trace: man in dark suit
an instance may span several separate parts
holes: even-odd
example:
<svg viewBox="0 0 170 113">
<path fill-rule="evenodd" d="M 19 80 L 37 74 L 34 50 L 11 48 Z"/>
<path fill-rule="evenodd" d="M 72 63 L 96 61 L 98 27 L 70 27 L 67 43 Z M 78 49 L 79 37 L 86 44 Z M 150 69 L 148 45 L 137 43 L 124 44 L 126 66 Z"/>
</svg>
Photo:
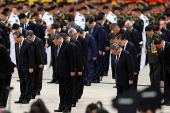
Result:
<svg viewBox="0 0 170 113">
<path fill-rule="evenodd" d="M 118 36 L 117 39 L 118 44 L 123 48 L 121 49 L 123 49 L 129 52 L 133 58 L 134 72 L 134 78 L 133 82 L 132 87 L 133 90 L 137 90 L 138 75 L 138 62 L 137 55 L 137 51 L 134 44 L 126 40 L 126 36 L 122 34 L 123 35 Z"/>
<path fill-rule="evenodd" d="M 12 30 L 17 31 L 19 31 L 22 35 L 22 37 L 23 35 L 25 39 L 26 38 L 26 34 L 27 30 L 21 27 L 19 26 L 21 25 L 19 25 L 15 23 L 14 23 L 12 27 Z"/>
<path fill-rule="evenodd" d="M 158 52 L 158 54 L 160 58 L 160 62 L 161 62 L 163 66 L 163 70 L 164 84 L 164 93 L 165 97 L 164 98 L 164 102 L 161 104 L 164 105 L 170 106 L 170 62 L 169 58 L 170 54 L 170 43 L 168 42 L 163 41 L 161 38 L 156 38 L 154 41 L 154 45 L 156 45 Z"/>
<path fill-rule="evenodd" d="M 14 102 L 17 103 L 28 104 L 31 98 L 31 90 L 32 86 L 31 88 L 34 66 L 34 48 L 32 44 L 29 40 L 23 38 L 20 32 L 19 31 L 15 31 L 13 35 L 14 39 L 16 42 L 15 46 L 16 56 L 17 69 L 19 74 L 20 82 L 20 90 L 21 94 L 19 100 L 19 101 Z"/>
<path fill-rule="evenodd" d="M 74 22 L 74 16 L 72 15 L 68 15 L 67 20 L 66 31 L 67 31 L 71 28 L 77 29 L 79 26 L 75 23 Z"/>
<path fill-rule="evenodd" d="M 63 39 L 71 43 L 74 48 L 75 52 L 76 66 L 75 81 L 75 87 L 74 85 L 75 89 L 74 87 L 73 102 L 72 107 L 76 107 L 76 102 L 77 102 L 79 98 L 78 99 L 79 93 L 79 92 L 82 88 L 81 86 L 80 88 L 80 83 L 83 82 L 84 84 L 84 81 L 80 81 L 81 78 L 82 78 L 83 64 L 82 60 L 81 53 L 77 45 L 72 42 L 70 42 L 70 38 L 66 33 L 62 33 L 61 35 Z M 81 77 L 79 77 L 80 75 Z"/>
<path fill-rule="evenodd" d="M 60 23 L 58 22 L 53 23 L 52 25 L 57 32 L 61 34 L 62 33 L 67 33 L 67 31 L 62 29 L 60 26 Z"/>
<path fill-rule="evenodd" d="M 112 61 L 111 59 L 112 67 L 112 74 L 113 80 L 114 78 L 116 83 L 117 89 L 117 96 L 119 96 L 130 90 L 131 90 L 131 86 L 133 83 L 134 76 L 134 72 L 133 59 L 130 53 L 125 50 L 121 49 L 121 47 L 117 44 L 111 44 L 110 48 L 112 53 L 113 53 L 112 56 Z"/>
<path fill-rule="evenodd" d="M 44 53 L 45 51 L 44 50 L 43 41 L 39 38 L 34 35 L 33 31 L 29 30 L 26 33 L 26 35 L 27 39 L 31 40 L 32 44 L 33 42 L 34 48 L 34 52 L 35 58 L 34 63 L 35 67 L 34 72 L 33 83 L 32 98 L 33 99 L 35 99 L 36 93 L 39 95 L 40 95 L 40 93 L 42 86 L 42 77 L 44 57 L 45 53 Z"/>
<path fill-rule="evenodd" d="M 97 58 L 97 52 L 95 44 L 95 40 L 93 36 L 89 34 L 84 31 L 82 30 L 84 29 L 79 28 L 77 29 L 76 29 L 79 35 L 85 39 L 87 43 L 88 51 L 88 57 L 87 64 L 88 64 L 87 66 L 85 78 L 85 86 L 91 86 L 92 80 L 93 80 L 94 72 L 94 62 Z M 82 84 L 84 87 L 84 81 L 81 82 L 83 82 Z"/>
<path fill-rule="evenodd" d="M 6 106 L 7 101 L 8 97 L 9 91 L 11 80 L 11 76 L 14 72 L 14 68 L 9 55 L 5 46 L 0 43 L 0 52 L 1 50 L 0 59 L 0 108 L 5 108 Z"/>
<path fill-rule="evenodd" d="M 59 90 L 60 100 L 59 109 L 53 111 L 56 112 L 71 112 L 71 108 L 73 96 L 74 85 L 75 67 L 76 67 L 75 60 L 75 52 L 73 46 L 68 42 L 63 39 L 60 34 L 56 33 L 54 34 L 53 34 L 51 38 L 54 44 L 58 46 L 57 47 L 55 53 L 55 57 L 56 61 L 55 66 L 59 84 Z"/>
<path fill-rule="evenodd" d="M 4 39 L 5 45 L 5 46 L 8 50 L 9 52 L 10 48 L 10 43 L 9 39 L 6 35 L 4 31 L 0 28 L 0 36 Z"/>
<path fill-rule="evenodd" d="M 89 17 L 90 18 L 86 18 L 86 24 L 88 27 L 89 28 L 89 32 L 95 39 L 97 50 L 97 59 L 94 63 L 94 68 L 95 72 L 94 70 L 95 73 L 93 79 L 94 80 L 93 83 L 100 83 L 100 80 L 99 80 L 102 75 L 103 77 L 103 72 L 101 71 L 103 67 L 103 60 L 102 58 L 105 53 L 105 39 L 102 37 L 105 37 L 104 32 L 105 32 L 100 25 L 96 24 L 94 21 L 94 19 Z"/>
<path fill-rule="evenodd" d="M 21 22 L 21 27 L 28 30 L 32 30 L 37 37 L 40 37 L 38 28 L 35 23 L 34 23 L 28 19 L 27 18 L 25 14 L 24 13 L 20 13 L 22 14 L 19 14 L 19 19 Z"/>
<path fill-rule="evenodd" d="M 132 42 L 131 38 L 127 31 L 124 30 L 117 25 L 119 24 L 114 23 L 112 24 L 111 24 L 110 28 L 112 32 L 118 35 L 123 34 L 125 35 L 128 41 Z"/>
</svg>

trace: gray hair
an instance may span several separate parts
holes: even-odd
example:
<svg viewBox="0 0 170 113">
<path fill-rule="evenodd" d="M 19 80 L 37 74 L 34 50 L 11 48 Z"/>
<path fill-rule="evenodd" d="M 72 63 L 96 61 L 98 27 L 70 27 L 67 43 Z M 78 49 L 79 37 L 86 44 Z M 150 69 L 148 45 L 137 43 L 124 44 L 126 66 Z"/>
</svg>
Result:
<svg viewBox="0 0 170 113">
<path fill-rule="evenodd" d="M 130 21 L 126 21 L 125 24 L 126 25 L 132 26 L 132 22 Z"/>
<path fill-rule="evenodd" d="M 110 47 L 111 50 L 116 50 L 116 51 L 121 47 L 117 44 L 111 44 Z"/>
<path fill-rule="evenodd" d="M 26 32 L 26 36 L 31 36 L 31 38 L 34 34 L 35 33 L 31 30 L 29 30 Z"/>
<path fill-rule="evenodd" d="M 57 40 L 62 36 L 58 33 L 54 33 L 54 35 L 53 33 L 50 39 L 52 40 L 56 39 Z"/>
<path fill-rule="evenodd" d="M 70 34 L 70 33 L 74 35 L 75 34 L 77 33 L 76 29 L 72 28 L 71 27 L 68 31 L 68 34 Z"/>
<path fill-rule="evenodd" d="M 112 23 L 110 27 L 110 29 L 116 29 L 114 28 L 119 27 L 118 24 L 114 23 Z"/>
</svg>

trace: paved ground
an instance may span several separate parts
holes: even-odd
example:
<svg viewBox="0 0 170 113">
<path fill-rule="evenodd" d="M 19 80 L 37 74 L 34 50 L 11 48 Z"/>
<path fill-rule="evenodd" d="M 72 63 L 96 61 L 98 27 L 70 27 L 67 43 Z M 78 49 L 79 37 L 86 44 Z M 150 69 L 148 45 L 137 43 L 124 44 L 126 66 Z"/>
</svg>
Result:
<svg viewBox="0 0 170 113">
<path fill-rule="evenodd" d="M 82 98 L 77 105 L 77 107 L 72 109 L 72 113 L 85 113 L 85 109 L 88 104 L 94 102 L 96 102 L 100 100 L 104 105 L 104 108 L 108 110 L 111 113 L 116 113 L 116 110 L 112 108 L 111 103 L 111 99 L 113 99 L 116 95 L 116 89 L 112 87 L 115 85 L 114 81 L 111 77 L 111 70 L 109 71 L 109 75 L 108 77 L 104 77 L 102 82 L 99 84 L 92 84 L 92 86 L 90 87 L 85 87 L 84 94 L 82 97 Z M 59 90 L 58 85 L 54 84 L 47 84 L 47 81 L 50 81 L 52 76 L 52 72 L 51 68 L 45 71 L 44 70 L 43 84 L 43 88 L 41 94 L 41 96 L 37 96 L 37 98 L 42 98 L 45 103 L 50 113 L 53 113 L 53 110 L 58 108 L 59 100 Z M 14 104 L 14 101 L 17 101 L 20 93 L 19 86 L 19 82 L 16 82 L 17 79 L 18 81 L 18 76 L 16 71 L 12 78 L 11 86 L 15 88 L 14 89 L 11 94 L 12 96 L 10 100 L 10 97 L 8 103 L 11 103 L 11 109 L 12 113 L 21 113 L 28 112 L 30 108 L 31 103 L 32 103 L 37 99 L 29 101 L 31 102 L 28 105 Z M 141 70 L 140 73 L 139 77 L 138 90 L 141 90 L 149 86 L 150 85 L 149 76 L 149 68 L 148 66 L 144 68 L 146 69 Z M 163 107 L 163 112 L 159 110 L 157 113 L 170 113 L 170 107 Z M 7 110 L 9 106 L 8 104 L 7 108 Z"/>
</svg>

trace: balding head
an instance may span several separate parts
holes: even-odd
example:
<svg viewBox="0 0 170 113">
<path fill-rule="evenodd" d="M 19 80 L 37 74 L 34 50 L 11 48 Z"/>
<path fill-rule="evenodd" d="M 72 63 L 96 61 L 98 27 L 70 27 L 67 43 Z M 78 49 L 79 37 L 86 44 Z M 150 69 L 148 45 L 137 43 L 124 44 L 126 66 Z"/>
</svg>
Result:
<svg viewBox="0 0 170 113">
<path fill-rule="evenodd" d="M 166 22 L 164 21 L 160 21 L 160 26 L 164 28 L 166 28 Z"/>
<path fill-rule="evenodd" d="M 47 30 L 48 34 L 52 35 L 54 32 L 54 27 L 52 25 L 48 25 L 50 26 L 47 26 Z"/>
</svg>

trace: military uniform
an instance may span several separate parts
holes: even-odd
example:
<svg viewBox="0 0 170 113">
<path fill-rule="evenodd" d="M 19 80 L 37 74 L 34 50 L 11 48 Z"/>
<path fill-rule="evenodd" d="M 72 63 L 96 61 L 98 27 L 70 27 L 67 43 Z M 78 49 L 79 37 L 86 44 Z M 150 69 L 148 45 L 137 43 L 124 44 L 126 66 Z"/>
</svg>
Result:
<svg viewBox="0 0 170 113">
<path fill-rule="evenodd" d="M 157 11 L 153 13 L 152 16 L 156 19 L 154 20 L 159 21 L 159 19 L 162 15 L 163 17 L 163 12 Z"/>
<path fill-rule="evenodd" d="M 80 25 L 80 29 L 81 27 L 84 31 L 85 27 L 85 19 L 84 15 L 82 15 L 79 13 L 77 13 L 75 17 L 74 21 L 79 27 Z"/>
<path fill-rule="evenodd" d="M 161 38 L 160 36 L 155 33 L 152 33 L 154 34 L 150 37 L 151 36 L 147 36 L 146 41 L 146 48 L 148 52 L 147 54 L 148 58 L 148 60 L 150 68 L 150 77 L 151 85 L 154 85 L 159 83 L 160 79 L 161 70 L 161 66 L 159 61 L 159 57 L 158 55 L 156 46 L 154 44 L 154 40 L 157 38 Z"/>
<path fill-rule="evenodd" d="M 46 22 L 43 20 L 41 19 L 37 22 L 40 23 L 44 28 L 45 30 L 46 28 Z"/>
<path fill-rule="evenodd" d="M 137 17 L 138 18 L 134 18 L 135 23 L 139 24 L 141 27 L 143 31 L 144 23 L 144 22 L 141 18 Z M 142 31 L 141 30 L 141 32 L 142 32 Z"/>
<path fill-rule="evenodd" d="M 119 14 L 115 16 L 117 16 L 117 21 L 120 28 L 122 28 L 124 25 L 125 21 L 125 17 L 122 15 Z"/>
<path fill-rule="evenodd" d="M 109 13 L 105 15 L 107 20 L 111 22 L 112 23 L 117 23 L 117 19 L 116 15 L 115 15 L 111 12 L 109 12 Z"/>
<path fill-rule="evenodd" d="M 65 26 L 67 24 L 66 21 L 66 17 L 69 15 L 64 12 L 61 13 L 58 13 L 54 15 L 53 16 L 54 22 L 58 22 L 61 23 Z"/>
<path fill-rule="evenodd" d="M 33 14 L 32 12 L 27 12 L 29 13 L 25 13 L 25 14 L 28 19 L 32 19 L 31 18 Z"/>
<path fill-rule="evenodd" d="M 153 26 L 153 21 L 154 23 L 155 19 L 153 16 L 147 16 L 147 17 L 149 21 L 149 25 Z"/>
</svg>

